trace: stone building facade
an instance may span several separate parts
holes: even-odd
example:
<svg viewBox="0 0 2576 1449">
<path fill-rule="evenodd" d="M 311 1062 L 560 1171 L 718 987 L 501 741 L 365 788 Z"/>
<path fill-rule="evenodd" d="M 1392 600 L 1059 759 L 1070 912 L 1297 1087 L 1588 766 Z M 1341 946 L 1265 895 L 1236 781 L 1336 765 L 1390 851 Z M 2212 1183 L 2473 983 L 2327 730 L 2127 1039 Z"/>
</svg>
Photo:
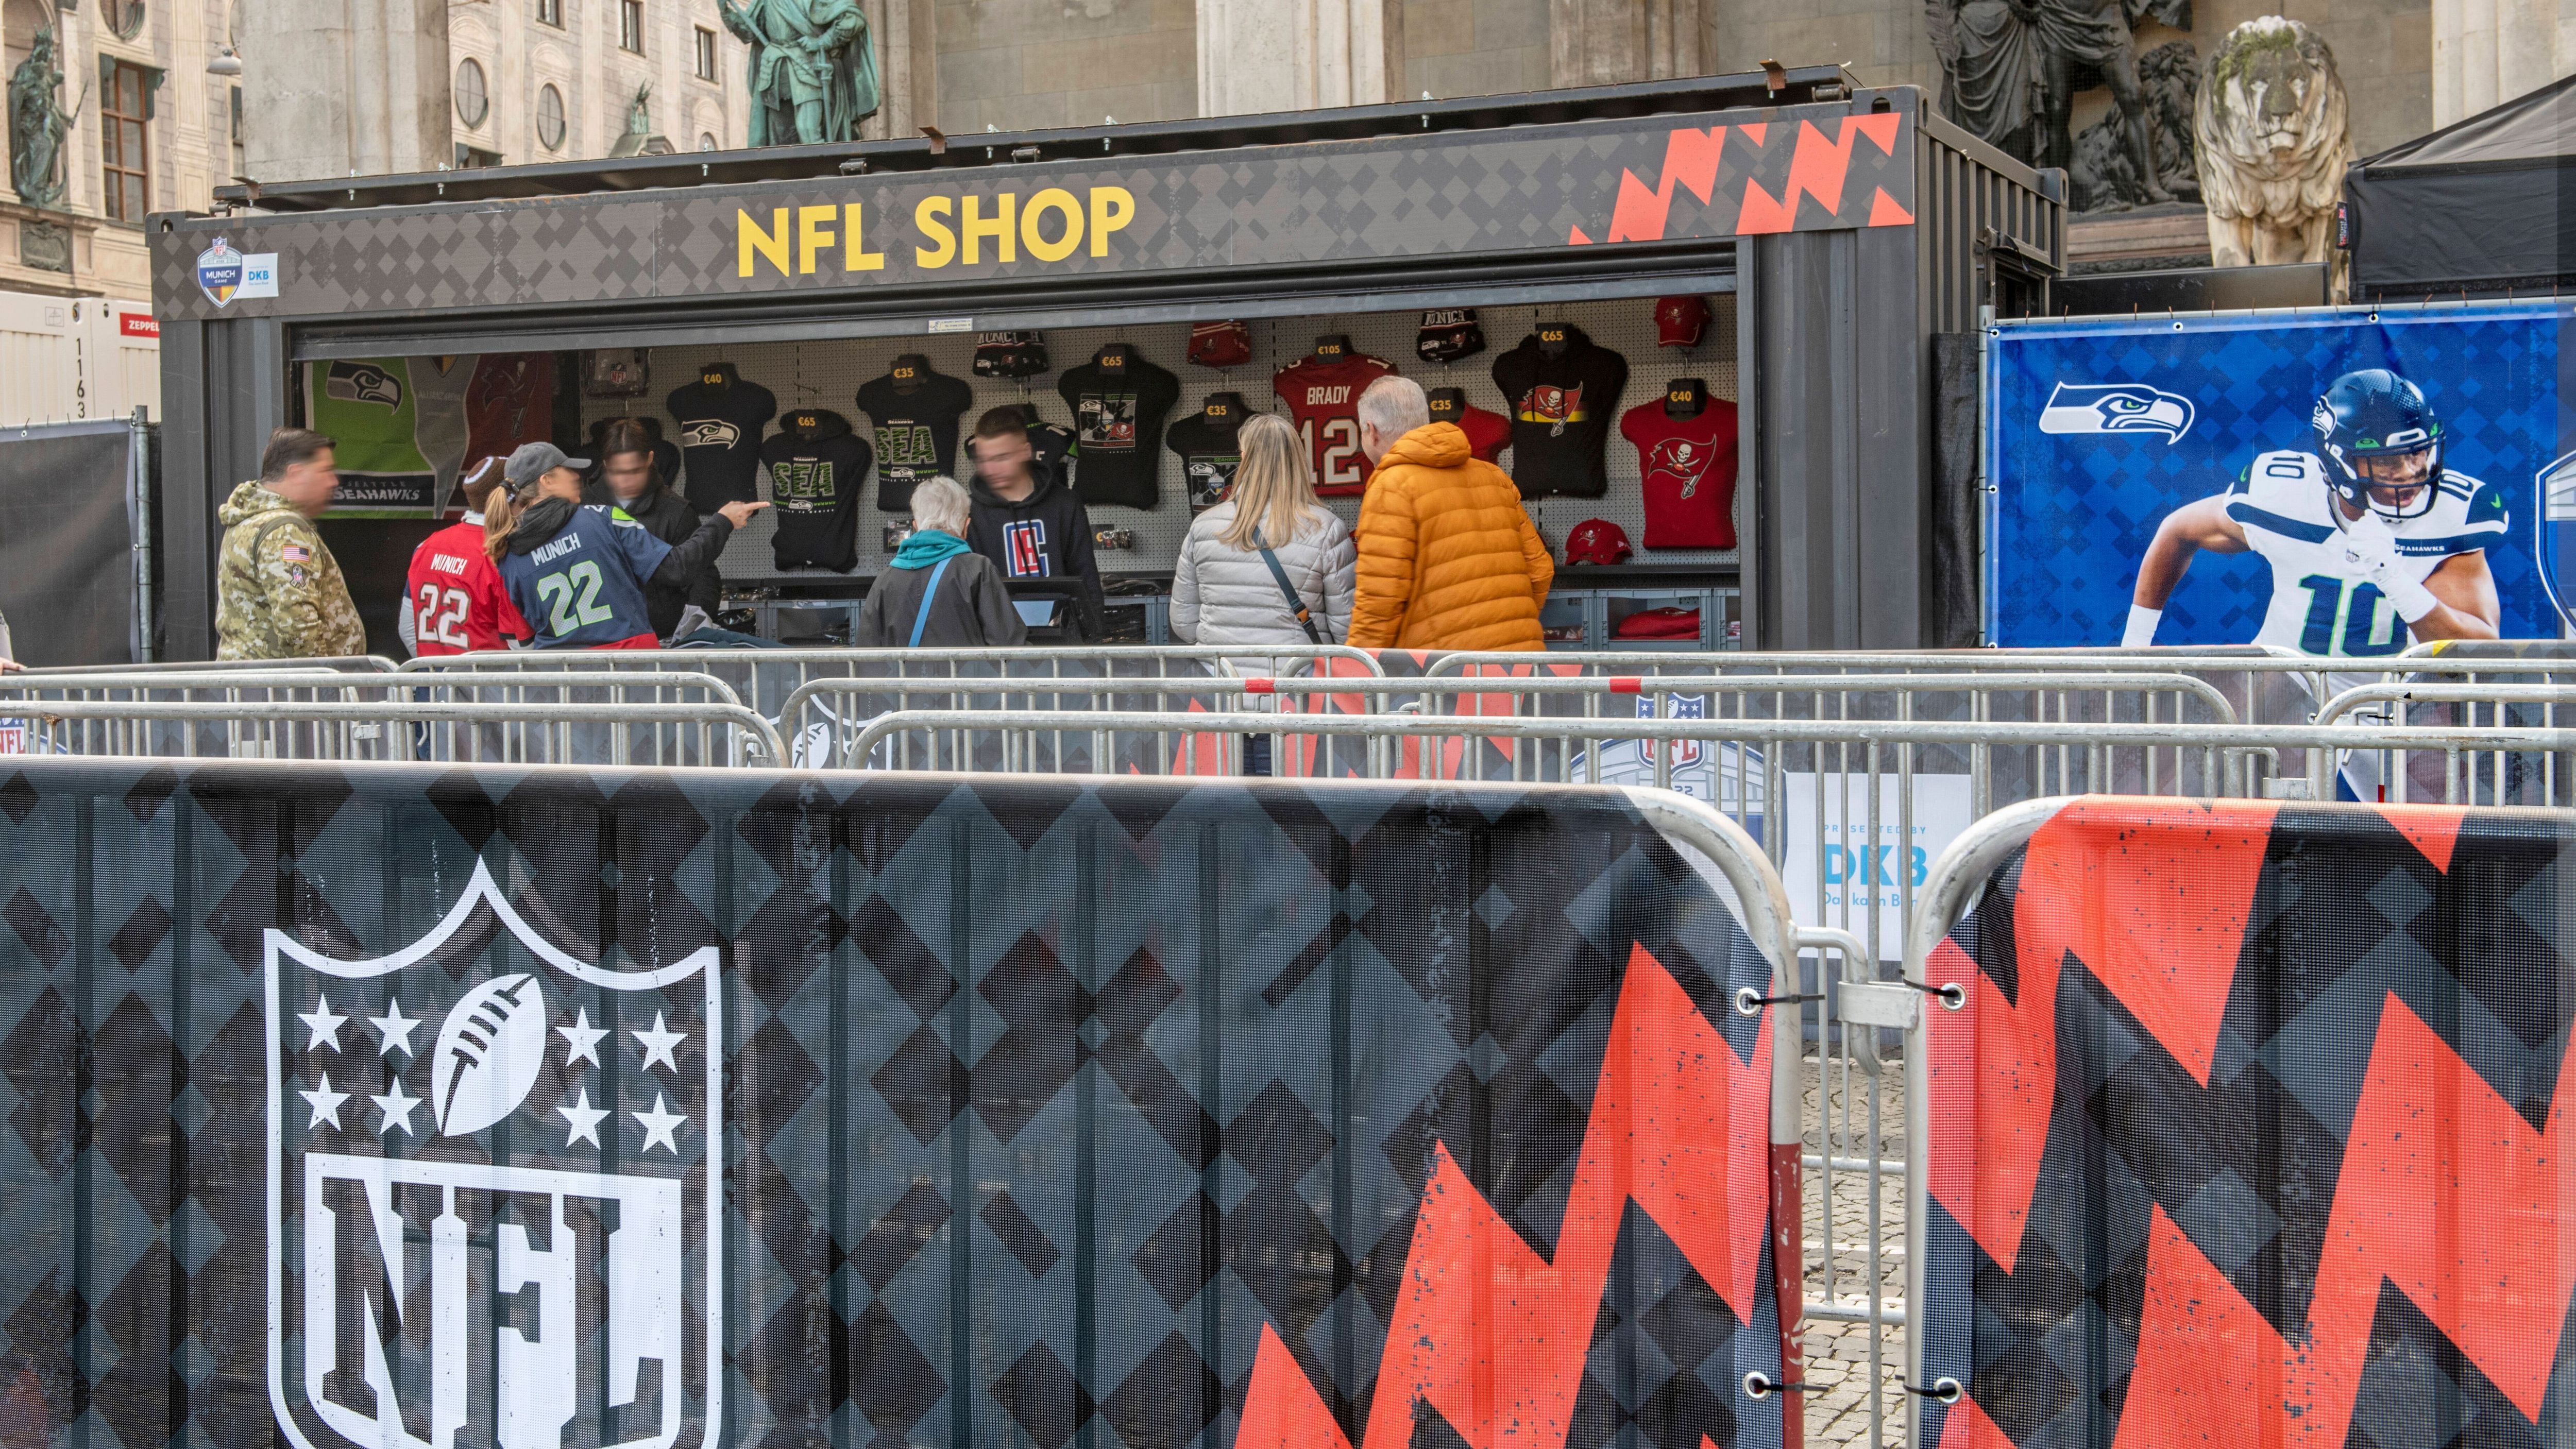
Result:
<svg viewBox="0 0 2576 1449">
<path fill-rule="evenodd" d="M 76 114 L 65 145 L 61 200 L 45 209 L 28 206 L 12 187 L 9 169 L 0 166 L 0 294 L 149 299 L 149 280 L 143 238 L 145 212 L 210 207 L 213 186 L 230 181 L 238 154 L 236 120 L 240 80 L 207 71 L 226 41 L 236 0 L 98 0 L 59 9 L 56 0 L 0 0 L 0 82 L 18 71 L 39 29 L 51 30 L 63 79 L 59 103 Z"/>
</svg>

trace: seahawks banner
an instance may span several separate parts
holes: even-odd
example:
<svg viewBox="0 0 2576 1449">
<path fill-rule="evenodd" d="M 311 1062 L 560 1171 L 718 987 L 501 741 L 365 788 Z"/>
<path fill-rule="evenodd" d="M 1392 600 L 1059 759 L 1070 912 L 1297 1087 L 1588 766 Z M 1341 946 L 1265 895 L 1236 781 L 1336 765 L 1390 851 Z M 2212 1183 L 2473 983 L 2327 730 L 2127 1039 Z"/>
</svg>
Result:
<svg viewBox="0 0 2576 1449">
<path fill-rule="evenodd" d="M 1921 1324 L 1924 1388 L 1963 1390 L 1953 1405 L 1926 1399 L 1917 1443 L 1960 1449 L 2055 1445 L 2532 1446 L 2576 1443 L 2576 1172 L 2576 1073 L 2569 1024 L 2576 993 L 2576 821 L 2567 811 L 2183 804 L 2092 796 L 2048 816 L 1990 877 L 1983 900 L 1924 966 L 1927 982 L 1967 986 L 1964 1010 L 1927 1012 L 1930 1156 Z"/>
<path fill-rule="evenodd" d="M 2576 599 L 2576 413 L 2563 334 L 2576 310 L 2563 302 L 2004 322 L 1989 329 L 1986 407 L 1989 502 L 1985 584 L 1988 641 L 2010 647 L 2266 643 L 2325 657 L 2377 657 L 2437 639 L 2563 638 Z"/>
<path fill-rule="evenodd" d="M 1749 1395 L 1747 1374 L 1784 1378 L 1771 1257 L 1768 1023 L 1731 1006 L 1772 979 L 1715 870 L 1607 791 L 1026 781 L 636 772 L 39 761 L 0 775 L 0 1223 L 0 1416 L 12 1444 L 291 1445 L 298 1449 L 985 1445 L 1039 1449 L 1389 1449 L 1527 1434 L 1549 1446 L 1783 1446 L 1783 1394 Z"/>
<path fill-rule="evenodd" d="M 306 425 L 334 439 L 340 486 L 330 511 L 345 516 L 416 517 L 447 508 L 457 479 L 470 463 L 485 457 L 505 457 L 521 443 L 551 438 L 557 377 L 552 355 L 523 353 L 329 361 L 303 364 Z"/>
</svg>

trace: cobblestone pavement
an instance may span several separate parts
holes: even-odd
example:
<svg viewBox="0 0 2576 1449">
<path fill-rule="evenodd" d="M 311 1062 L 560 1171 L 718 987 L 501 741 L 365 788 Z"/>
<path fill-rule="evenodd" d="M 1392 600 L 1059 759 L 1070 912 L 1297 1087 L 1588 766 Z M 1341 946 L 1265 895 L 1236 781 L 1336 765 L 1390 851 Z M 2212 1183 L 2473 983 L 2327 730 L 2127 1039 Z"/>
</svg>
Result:
<svg viewBox="0 0 2576 1449">
<path fill-rule="evenodd" d="M 1832 1173 L 1834 1272 L 1827 1283 L 1822 1205 L 1825 1176 L 1814 1164 L 1829 1131 L 1836 1159 L 1868 1157 L 1868 1077 L 1838 1062 L 1825 1066 L 1812 1054 L 1806 1060 L 1805 1119 L 1807 1123 L 1804 1228 L 1806 1241 L 1805 1302 L 1865 1302 L 1868 1290 L 1869 1188 L 1863 1171 L 1838 1169 Z M 1879 1377 L 1884 1430 L 1878 1438 L 1872 1436 L 1870 1333 L 1866 1324 L 1809 1317 L 1805 1324 L 1806 1379 L 1821 1390 L 1809 1395 L 1805 1421 L 1807 1443 L 1820 1446 L 1901 1446 L 1905 1443 L 1904 1328 L 1892 1327 L 1885 1332 Z M 1887 1245 L 1880 1271 L 1883 1301 L 1892 1307 L 1903 1302 L 1905 1206 L 1902 1170 L 1886 1171 L 1878 1194 L 1881 1213 L 1880 1240 Z M 1903 1158 L 1904 1128 L 1901 1065 L 1892 1059 L 1880 1090 L 1879 1155 L 1893 1163 Z M 1835 1111 L 1829 1122 L 1818 1109 L 1828 1099 Z"/>
</svg>

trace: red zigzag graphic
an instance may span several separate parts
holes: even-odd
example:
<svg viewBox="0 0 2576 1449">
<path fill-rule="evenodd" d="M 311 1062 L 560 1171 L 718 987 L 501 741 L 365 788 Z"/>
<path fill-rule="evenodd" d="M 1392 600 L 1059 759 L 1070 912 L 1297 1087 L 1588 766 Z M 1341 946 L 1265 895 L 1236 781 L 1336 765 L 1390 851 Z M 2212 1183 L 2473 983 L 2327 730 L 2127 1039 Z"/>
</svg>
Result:
<svg viewBox="0 0 2576 1449">
<path fill-rule="evenodd" d="M 2257 1442 L 2289 1448 L 2338 1449 L 2347 1440 L 2382 1282 L 2393 1283 L 2533 1422 L 2541 1413 L 2576 1279 L 2566 1183 L 2576 1159 L 2576 1040 L 2571 1040 L 2545 1130 L 2537 1131 L 2395 995 L 2388 996 L 2347 1140 L 2302 1347 L 2292 1347 L 2158 1207 L 2151 1228 L 2140 1341 L 2114 1449 Z M 2014 907 L 2020 988 L 2015 1006 L 1984 984 L 1969 1029 L 1937 1034 L 1932 1049 L 1936 1135 L 1932 1191 L 2001 1267 L 2011 1272 L 2044 1143 L 2055 1073 L 2054 1001 L 2060 965 L 2070 951 L 2205 1085 L 2272 818 L 2268 806 L 2225 806 L 2186 822 L 2169 806 L 2084 802 L 2060 812 L 2031 839 Z M 2425 808 L 2383 812 L 2438 867 L 2447 870 L 2461 811 Z M 1990 1449 L 2010 1441 L 1968 1402 L 1946 1420 L 1941 1449 Z M 1963 980 L 1974 964 L 1946 942 L 1932 979 Z"/>
<path fill-rule="evenodd" d="M 1476 1449 L 1558 1449 L 1565 1444 L 1624 1206 L 1632 1200 L 1664 1230 L 1741 1320 L 1751 1316 L 1765 1225 L 1771 1031 L 1765 1018 L 1750 1061 L 1742 1062 L 1665 968 L 1642 948 L 1632 951 L 1553 1260 L 1532 1249 L 1474 1188 L 1443 1147 L 1437 1145 L 1388 1331 L 1363 1444 L 1369 1449 L 1407 1449 L 1417 1400 L 1427 1401 Z M 1275 1331 L 1265 1324 L 1234 1449 L 1351 1449 L 1338 1425 Z"/>
</svg>

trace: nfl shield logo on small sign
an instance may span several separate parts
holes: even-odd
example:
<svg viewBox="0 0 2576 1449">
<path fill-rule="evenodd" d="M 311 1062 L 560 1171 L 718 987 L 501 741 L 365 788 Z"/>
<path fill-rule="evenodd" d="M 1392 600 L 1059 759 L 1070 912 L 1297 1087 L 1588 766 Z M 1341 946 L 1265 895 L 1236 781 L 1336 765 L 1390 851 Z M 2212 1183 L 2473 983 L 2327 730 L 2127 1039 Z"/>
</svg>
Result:
<svg viewBox="0 0 2576 1449">
<path fill-rule="evenodd" d="M 2576 631 L 2576 453 L 2570 453 L 2557 459 L 2539 472 L 2535 479 L 2536 556 L 2540 573 L 2551 599 L 2569 630 Z"/>
<path fill-rule="evenodd" d="M 265 932 L 269 1393 L 278 1425 L 298 1449 L 703 1449 L 719 1416 L 720 1268 L 721 1019 L 716 947 L 653 970 L 613 970 L 569 955 L 532 929 L 480 864 L 460 900 L 420 941 L 374 960 L 334 960 L 273 929 Z"/>
<path fill-rule="evenodd" d="M 244 280 L 245 257 L 231 247 L 227 237 L 217 236 L 210 247 L 200 253 L 196 260 L 196 277 L 205 295 L 219 308 L 228 304 L 239 290 Z"/>
</svg>

